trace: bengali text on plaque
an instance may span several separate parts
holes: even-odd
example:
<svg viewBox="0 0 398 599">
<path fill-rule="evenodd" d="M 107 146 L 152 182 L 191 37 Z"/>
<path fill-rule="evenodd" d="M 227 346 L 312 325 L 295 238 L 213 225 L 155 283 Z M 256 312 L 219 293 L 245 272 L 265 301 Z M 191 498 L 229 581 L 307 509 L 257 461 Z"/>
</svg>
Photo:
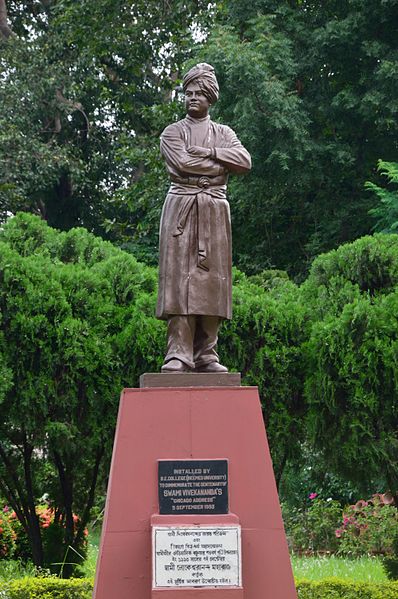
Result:
<svg viewBox="0 0 398 599">
<path fill-rule="evenodd" d="M 237 587 L 241 587 L 241 542 L 240 525 L 228 526 L 165 527 L 157 526 L 153 527 L 153 587 Z"/>
</svg>

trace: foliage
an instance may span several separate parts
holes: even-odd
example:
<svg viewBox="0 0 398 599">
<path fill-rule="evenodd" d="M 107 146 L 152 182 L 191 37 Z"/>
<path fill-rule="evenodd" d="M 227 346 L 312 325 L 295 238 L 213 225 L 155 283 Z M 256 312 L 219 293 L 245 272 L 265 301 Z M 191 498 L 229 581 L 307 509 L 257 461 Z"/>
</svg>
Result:
<svg viewBox="0 0 398 599">
<path fill-rule="evenodd" d="M 311 447 L 307 440 L 300 445 L 300 450 L 295 459 L 291 459 L 286 463 L 278 490 L 280 501 L 288 508 L 304 509 L 303 498 L 307 498 L 316 491 L 316 496 L 321 499 L 327 499 L 332 498 L 342 505 L 350 504 L 361 495 L 361 491 L 352 481 L 348 481 L 329 469 L 325 463 L 319 448 Z M 370 490 L 378 486 L 374 481 L 370 481 Z"/>
<path fill-rule="evenodd" d="M 29 577 L 35 577 L 38 573 L 38 569 L 34 566 L 32 562 L 22 562 L 21 560 L 3 559 L 0 562 L 0 583 L 7 582 L 22 578 Z"/>
<path fill-rule="evenodd" d="M 388 554 L 392 552 L 393 544 L 398 526 L 398 512 L 396 507 L 384 501 L 384 496 L 380 494 L 376 494 L 368 501 L 360 500 L 356 504 L 348 506 L 343 513 L 343 518 L 341 527 L 336 530 L 336 536 L 339 540 L 339 553 L 355 556 L 367 554 Z"/>
<path fill-rule="evenodd" d="M 255 0 L 249 4 L 244 0 L 229 0 L 220 12 L 217 27 L 213 30 L 200 53 L 200 58 L 214 63 L 221 87 L 221 97 L 214 109 L 215 117 L 236 129 L 252 154 L 254 168 L 251 175 L 231 184 L 231 193 L 235 263 L 248 273 L 272 266 L 288 270 L 290 274 L 302 273 L 311 259 L 321 252 L 368 233 L 373 223 L 367 212 L 372 205 L 371 197 L 363 191 L 364 181 L 374 177 L 374 166 L 381 155 L 387 160 L 395 160 L 398 129 L 397 42 L 393 32 L 398 22 L 398 9 L 395 1 L 363 3 L 352 0 L 345 2 Z"/>
<path fill-rule="evenodd" d="M 308 359 L 305 391 L 308 404 L 308 434 L 314 445 L 320 452 L 327 468 L 345 478 L 367 487 L 371 481 L 383 477 L 383 486 L 395 491 L 398 487 L 397 457 L 397 417 L 395 399 L 397 392 L 398 296 L 397 292 L 398 274 L 398 241 L 395 235 L 377 235 L 363 238 L 315 259 L 307 280 L 302 287 L 302 300 L 312 306 L 313 325 L 306 349 Z"/>
<path fill-rule="evenodd" d="M 393 189 L 386 189 L 368 181 L 365 185 L 365 188 L 376 193 L 380 201 L 378 206 L 370 210 L 369 213 L 378 219 L 375 229 L 387 233 L 397 233 L 398 225 L 398 193 L 396 187 L 398 183 L 398 163 L 386 162 L 378 160 L 378 170 L 383 176 L 387 177 L 389 183 L 393 185 Z"/>
<path fill-rule="evenodd" d="M 386 583 L 376 584 L 361 582 L 350 582 L 336 578 L 330 578 L 318 582 L 303 580 L 297 580 L 296 585 L 299 599 L 398 599 L 398 584 L 394 583 Z"/>
<path fill-rule="evenodd" d="M 10 512 L 9 508 L 6 505 L 0 513 L 0 559 L 8 559 L 13 558 L 16 550 L 16 534 L 13 528 L 12 523 L 9 516 Z"/>
<path fill-rule="evenodd" d="M 140 217 L 147 208 L 147 199 L 142 198 L 143 186 L 137 183 L 155 154 L 146 152 L 148 134 L 158 136 L 163 126 L 152 110 L 169 98 L 181 64 L 191 52 L 195 34 L 203 32 L 212 16 L 211 5 L 204 1 L 167 2 L 119 0 L 81 0 L 41 0 L 37 2 L 7 0 L 9 24 L 15 34 L 1 41 L 0 117 L 0 217 L 21 210 L 28 210 L 40 215 L 52 225 L 62 229 L 83 225 L 104 235 L 115 217 L 115 205 L 112 201 L 116 191 L 120 194 L 133 184 L 127 198 L 136 202 L 136 219 L 130 218 L 129 233 L 140 237 Z M 123 224 L 126 211 L 122 206 L 118 219 Z"/>
<path fill-rule="evenodd" d="M 79 541 L 79 545 L 72 551 L 72 556 L 68 555 L 69 551 L 64 545 L 65 530 L 66 528 L 65 515 L 60 511 L 46 505 L 40 505 L 36 507 L 36 513 L 38 517 L 43 545 L 44 563 L 48 570 L 56 573 L 60 572 L 62 578 L 65 561 L 69 565 L 70 562 L 76 562 L 80 563 L 86 556 L 87 550 L 87 540 L 88 530 L 85 528 L 83 536 Z M 5 557 L 11 556 L 26 562 L 31 558 L 31 550 L 29 542 L 29 538 L 17 517 L 15 512 L 8 510 L 7 514 L 8 518 L 7 523 L 11 530 L 12 534 L 10 550 Z M 80 522 L 78 517 L 73 513 L 74 532 L 77 532 Z M 76 568 L 74 574 L 76 577 Z"/>
<path fill-rule="evenodd" d="M 9 505 L 13 507 L 29 539 L 35 564 L 44 565 L 43 540 L 35 507 L 36 499 L 47 493 L 56 509 L 56 522 L 65 521 L 63 541 L 58 550 L 64 556 L 68 545 L 78 552 L 81 547 L 97 484 L 103 467 L 107 472 L 120 388 L 136 384 L 144 366 L 157 369 L 163 352 L 163 324 L 152 317 L 154 307 L 155 273 L 136 262 L 134 258 L 80 229 L 58 234 L 37 217 L 22 214 L 10 220 L 1 232 L 0 274 L 1 286 L 0 292 L 1 328 L 4 340 L 2 357 L 12 375 L 12 385 L 2 400 L 0 426 L 0 488 Z M 79 516 L 79 525 L 75 526 L 73 513 Z"/>
<path fill-rule="evenodd" d="M 221 88 L 220 98 L 214 108 L 215 119 L 228 124 L 238 132 L 239 137 L 252 154 L 253 169 L 249 176 L 231 181 L 229 194 L 231 203 L 234 234 L 234 258 L 237 265 L 248 273 L 275 267 L 297 271 L 297 237 L 301 235 L 304 216 L 298 193 L 302 187 L 308 185 L 305 165 L 310 149 L 308 130 L 309 121 L 301 100 L 294 91 L 294 82 L 298 76 L 298 63 L 291 40 L 275 26 L 274 19 L 268 13 L 254 18 L 256 13 L 249 8 L 242 27 L 245 33 L 228 23 L 213 31 L 200 57 L 214 65 Z M 251 239 L 256 239 L 255 250 L 252 243 Z M 289 239 L 290 249 L 285 243 Z"/>
<path fill-rule="evenodd" d="M 215 65 L 221 88 L 221 98 L 214 108 L 214 118 L 232 126 L 253 154 L 253 171 L 249 177 L 232 179 L 230 187 L 234 236 L 234 259 L 238 267 L 252 274 L 274 266 L 301 278 L 314 255 L 369 232 L 375 220 L 368 213 L 374 202 L 363 189 L 363 182 L 375 179 L 374 165 L 381 155 L 388 162 L 396 159 L 398 96 L 395 28 L 398 20 L 397 2 L 325 2 L 255 0 L 249 4 L 245 0 L 169 2 L 118 0 L 40 0 L 36 2 L 7 0 L 9 24 L 15 34 L 2 41 L 0 92 L 0 216 L 23 209 L 38 213 L 52 225 L 66 230 L 79 224 L 114 240 L 150 264 L 156 263 L 158 220 L 168 181 L 158 153 L 158 137 L 167 123 L 179 119 L 183 110 L 177 89 L 187 60 L 208 60 Z"/>
<path fill-rule="evenodd" d="M 335 534 L 335 530 L 341 518 L 342 509 L 340 503 L 334 500 L 325 500 L 314 497 L 306 509 L 292 508 L 288 509 L 287 506 L 283 506 L 283 515 L 285 527 L 290 549 L 296 552 L 332 552 L 336 550 L 338 544 Z"/>
<path fill-rule="evenodd" d="M 258 386 L 262 403 L 264 419 L 270 444 L 277 483 L 278 485 L 286 462 L 300 451 L 300 443 L 304 435 L 303 416 L 305 409 L 302 392 L 304 369 L 302 345 L 306 339 L 308 320 L 306 309 L 301 303 L 298 286 L 284 278 L 276 278 L 273 285 L 266 293 L 241 272 L 234 271 L 233 292 L 234 319 L 224 323 L 221 330 L 220 356 L 222 362 L 232 370 L 241 371 L 245 384 Z"/>
<path fill-rule="evenodd" d="M 392 551 L 390 555 L 384 556 L 383 561 L 383 568 L 386 573 L 388 578 L 392 580 L 398 580 L 398 534 L 395 530 L 395 535 L 392 544 Z"/>
<path fill-rule="evenodd" d="M 55 578 L 26 578 L 22 579 L 0 584 L 0 597 L 4 596 L 8 599 L 91 599 L 93 585 L 92 580 L 86 579 L 77 579 L 63 580 Z"/>
</svg>

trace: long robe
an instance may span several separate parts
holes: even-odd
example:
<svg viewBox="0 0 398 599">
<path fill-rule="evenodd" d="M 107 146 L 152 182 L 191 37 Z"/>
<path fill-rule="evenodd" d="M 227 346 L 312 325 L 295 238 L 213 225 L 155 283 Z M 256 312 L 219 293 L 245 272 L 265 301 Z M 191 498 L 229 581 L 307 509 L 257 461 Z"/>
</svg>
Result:
<svg viewBox="0 0 398 599">
<path fill-rule="evenodd" d="M 170 315 L 208 315 L 229 319 L 232 315 L 232 264 L 231 227 L 229 206 L 226 196 L 228 172 L 247 172 L 251 167 L 250 155 L 229 127 L 212 122 L 209 116 L 198 120 L 188 116 L 182 120 L 167 127 L 161 137 L 161 150 L 172 182 L 163 207 L 160 230 L 159 288 L 156 316 L 165 320 Z M 193 156 L 186 151 L 191 145 L 214 149 L 216 159 Z"/>
</svg>

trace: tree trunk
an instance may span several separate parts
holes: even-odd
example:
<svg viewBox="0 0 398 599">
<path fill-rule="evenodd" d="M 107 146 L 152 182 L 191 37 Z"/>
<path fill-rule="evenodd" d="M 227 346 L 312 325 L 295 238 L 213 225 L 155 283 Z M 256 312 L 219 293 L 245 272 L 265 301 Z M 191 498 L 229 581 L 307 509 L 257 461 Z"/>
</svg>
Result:
<svg viewBox="0 0 398 599">
<path fill-rule="evenodd" d="M 31 460 L 33 452 L 33 447 L 29 444 L 25 434 L 25 438 L 23 444 L 24 449 L 23 453 L 24 461 L 25 485 L 27 496 L 27 500 L 29 512 L 29 516 L 28 521 L 29 529 L 28 533 L 32 551 L 32 558 L 35 565 L 42 567 L 44 564 L 43 548 L 41 535 L 39 519 L 36 513 L 35 496 L 33 486 L 31 470 Z"/>
<path fill-rule="evenodd" d="M 54 457 L 59 476 L 60 484 L 62 492 L 65 512 L 65 542 L 66 546 L 73 544 L 74 534 L 73 509 L 73 486 L 71 478 L 66 469 L 59 453 L 54 450 Z"/>
<path fill-rule="evenodd" d="M 0 456 L 5 468 L 6 476 L 0 477 L 0 489 L 14 510 L 29 540 L 31 548 L 33 562 L 38 566 L 43 566 L 43 550 L 38 516 L 36 515 L 35 502 L 31 473 L 31 460 L 33 448 L 27 443 L 25 438 L 22 449 L 24 472 L 17 472 L 12 459 L 0 444 Z"/>
<path fill-rule="evenodd" d="M 31 547 L 32 555 L 32 560 L 35 565 L 39 567 L 43 567 L 44 563 L 44 558 L 42 541 L 39 522 L 36 514 L 32 514 L 29 520 L 28 527 L 28 534 L 29 542 Z"/>
<path fill-rule="evenodd" d="M 279 465 L 276 470 L 275 475 L 276 486 L 279 493 L 279 488 L 282 476 L 286 465 L 287 459 L 287 452 L 285 452 Z"/>
<path fill-rule="evenodd" d="M 8 24 L 7 13 L 6 1 L 4 0 L 0 0 L 0 39 L 7 40 L 12 34 L 13 33 L 11 29 Z"/>
<path fill-rule="evenodd" d="M 93 468 L 90 488 L 88 494 L 87 500 L 84 511 L 82 515 L 76 535 L 74 541 L 74 548 L 79 551 L 79 546 L 82 540 L 83 540 L 84 532 L 89 520 L 92 507 L 94 503 L 95 496 L 95 492 L 98 476 L 100 464 L 102 460 L 104 453 L 104 447 L 103 445 L 98 448 L 95 464 Z"/>
</svg>

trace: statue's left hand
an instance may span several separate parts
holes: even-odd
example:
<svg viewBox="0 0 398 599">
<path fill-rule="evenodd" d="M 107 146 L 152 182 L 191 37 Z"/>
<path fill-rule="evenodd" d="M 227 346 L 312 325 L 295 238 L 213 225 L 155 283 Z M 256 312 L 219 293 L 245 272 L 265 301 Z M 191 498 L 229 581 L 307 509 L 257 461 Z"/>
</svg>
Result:
<svg viewBox="0 0 398 599">
<path fill-rule="evenodd" d="M 206 158 L 210 157 L 211 155 L 211 149 L 198 146 L 190 146 L 187 150 L 187 151 L 190 155 L 195 156 Z"/>
</svg>

